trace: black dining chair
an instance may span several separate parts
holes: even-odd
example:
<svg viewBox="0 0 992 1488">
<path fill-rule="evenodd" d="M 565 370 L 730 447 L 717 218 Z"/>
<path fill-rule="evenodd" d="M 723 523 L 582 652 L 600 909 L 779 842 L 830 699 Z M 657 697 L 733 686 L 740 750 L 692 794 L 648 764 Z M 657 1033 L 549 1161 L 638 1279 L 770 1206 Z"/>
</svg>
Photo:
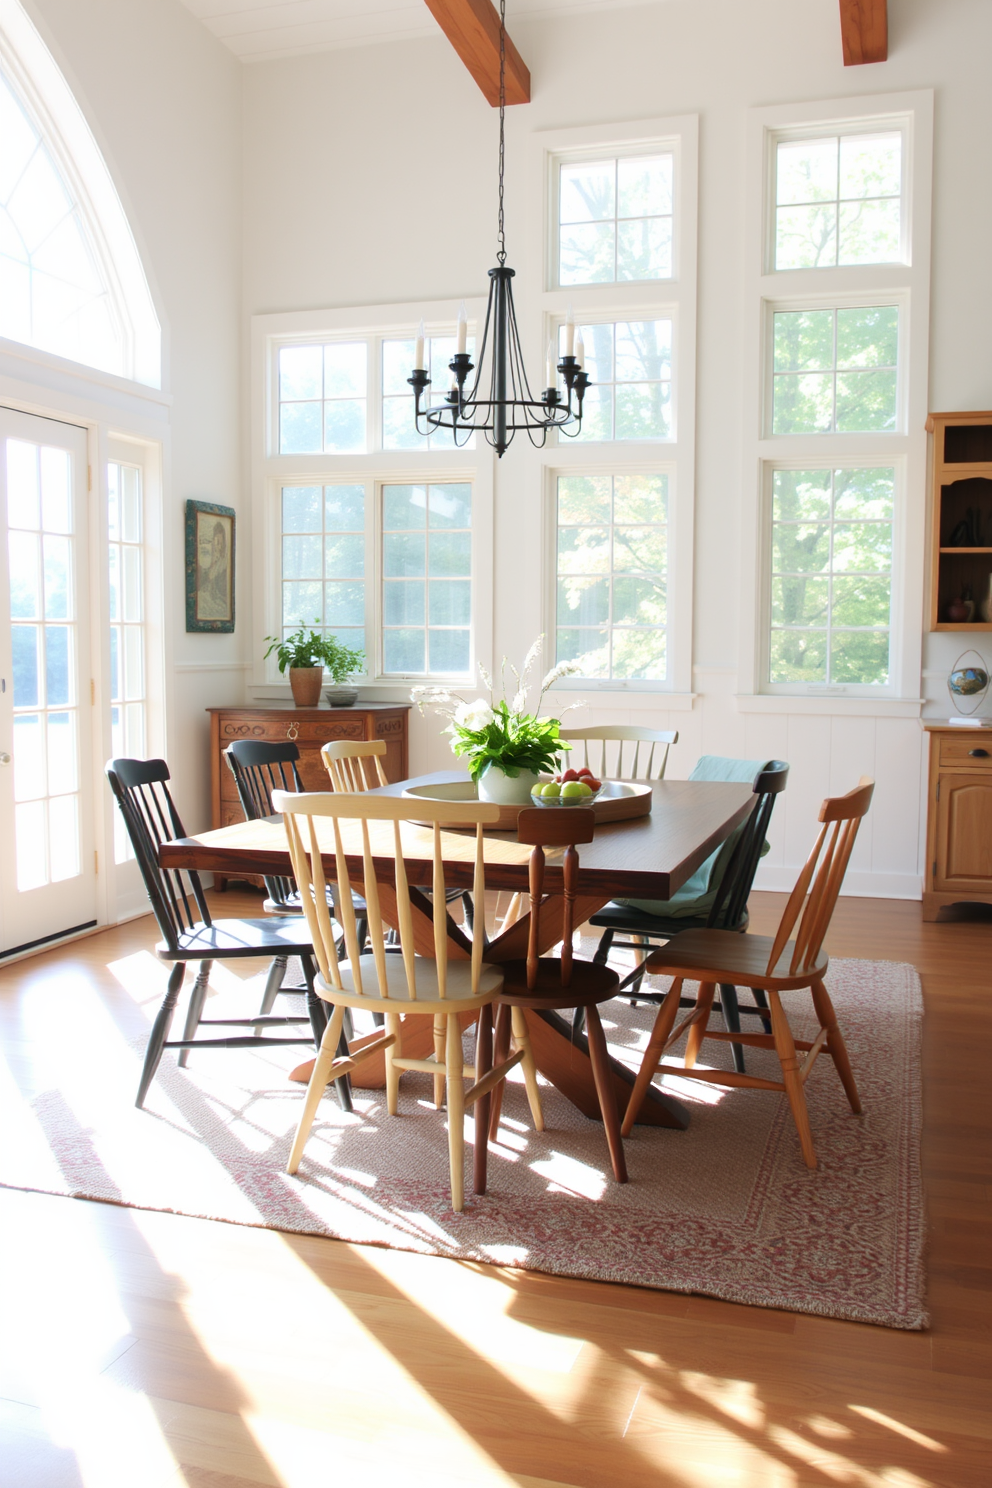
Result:
<svg viewBox="0 0 992 1488">
<path fill-rule="evenodd" d="M 641 991 L 651 940 L 670 941 L 688 929 L 717 929 L 745 932 L 749 922 L 747 906 L 777 795 L 785 789 L 790 766 L 785 762 L 771 759 L 755 778 L 752 791 L 757 799 L 736 840 L 717 887 L 715 899 L 705 915 L 667 916 L 612 902 L 590 917 L 589 923 L 604 931 L 592 961 L 604 965 L 612 949 L 631 949 L 641 953 L 641 961 L 619 984 L 617 996 L 627 992 L 632 1006 L 639 1002 L 660 1004 L 665 994 Z M 721 983 L 719 990 L 720 1004 L 728 1031 L 741 1032 L 740 1014 L 760 1016 L 765 1032 L 772 1032 L 765 993 L 760 989 L 751 989 L 756 1005 L 740 1005 L 735 986 Z M 743 1045 L 731 1043 L 735 1071 L 745 1072 Z M 572 1029 L 580 1033 L 583 1025 L 583 1009 L 575 1009 Z M 636 941 L 616 941 L 618 933 L 638 936 Z M 695 1006 L 693 999 L 683 999 L 683 1006 Z"/>
<path fill-rule="evenodd" d="M 327 1022 L 323 1005 L 315 990 L 312 942 L 305 921 L 295 917 L 212 920 L 198 873 L 161 867 L 158 857 L 163 844 L 187 836 L 169 790 L 170 771 L 164 760 L 119 759 L 111 760 L 105 770 L 117 802 L 163 939 L 155 948 L 157 956 L 172 967 L 165 996 L 150 1033 L 135 1105 L 141 1109 L 165 1049 L 179 1049 L 179 1064 L 185 1066 L 190 1048 L 258 1048 L 260 1044 L 319 1046 Z M 306 981 L 307 1011 L 306 1015 L 202 1019 L 212 961 L 255 958 L 271 961 L 267 982 L 273 997 L 281 989 L 289 956 L 300 958 Z M 200 963 L 190 998 L 182 1040 L 168 1039 L 188 961 Z M 196 1039 L 195 1034 L 200 1025 L 250 1028 L 251 1034 Z M 264 1030 L 310 1022 L 311 1037 L 263 1037 Z M 352 1108 L 350 1086 L 345 1078 L 335 1083 L 339 1102 L 346 1111 Z"/>
</svg>

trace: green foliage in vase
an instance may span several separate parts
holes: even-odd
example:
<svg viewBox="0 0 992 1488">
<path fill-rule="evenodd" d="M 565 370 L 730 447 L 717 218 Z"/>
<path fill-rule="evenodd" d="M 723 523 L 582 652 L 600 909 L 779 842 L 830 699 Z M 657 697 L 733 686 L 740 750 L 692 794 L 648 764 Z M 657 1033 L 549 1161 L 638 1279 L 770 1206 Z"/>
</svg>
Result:
<svg viewBox="0 0 992 1488">
<path fill-rule="evenodd" d="M 302 627 L 284 639 L 270 636 L 263 638 L 270 643 L 264 655 L 265 660 L 275 651 L 280 674 L 291 668 L 308 668 L 320 665 L 328 672 L 333 682 L 339 685 L 345 682 L 351 674 L 359 670 L 364 662 L 364 651 L 347 646 L 331 634 Z"/>
<path fill-rule="evenodd" d="M 513 779 L 523 772 L 554 771 L 562 754 L 572 746 L 560 738 L 560 719 L 538 714 L 545 693 L 557 680 L 578 670 L 574 663 L 563 663 L 549 671 L 542 680 L 535 710 L 525 712 L 530 689 L 529 676 L 543 649 L 543 634 L 532 646 L 520 671 L 504 658 L 501 673 L 503 696 L 496 700 L 493 679 L 480 663 L 479 671 L 489 692 L 489 702 L 482 698 L 467 699 L 442 687 L 417 687 L 410 694 L 422 713 L 429 708 L 450 720 L 444 731 L 452 735 L 451 751 L 466 760 L 471 780 L 478 781 L 491 764 Z M 505 684 L 508 667 L 517 685 L 511 698 L 507 700 Z"/>
</svg>

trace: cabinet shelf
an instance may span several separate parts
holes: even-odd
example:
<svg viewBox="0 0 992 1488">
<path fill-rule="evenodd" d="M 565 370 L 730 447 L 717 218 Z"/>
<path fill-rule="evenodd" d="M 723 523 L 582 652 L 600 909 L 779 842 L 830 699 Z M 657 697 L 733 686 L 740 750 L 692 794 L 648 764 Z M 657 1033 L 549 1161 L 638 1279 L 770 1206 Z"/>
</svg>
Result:
<svg viewBox="0 0 992 1488">
<path fill-rule="evenodd" d="M 967 555 L 992 555 L 992 547 L 979 547 L 949 546 L 938 549 L 941 555 L 945 554 L 952 555 L 956 554 Z"/>
</svg>

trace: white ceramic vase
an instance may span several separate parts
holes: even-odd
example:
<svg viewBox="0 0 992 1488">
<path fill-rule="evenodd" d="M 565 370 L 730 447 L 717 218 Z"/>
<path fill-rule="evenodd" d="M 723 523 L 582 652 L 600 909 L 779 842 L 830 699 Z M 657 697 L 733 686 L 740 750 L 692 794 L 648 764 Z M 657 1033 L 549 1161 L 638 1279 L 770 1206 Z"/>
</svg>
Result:
<svg viewBox="0 0 992 1488">
<path fill-rule="evenodd" d="M 531 803 L 531 790 L 540 778 L 536 772 L 521 771 L 513 778 L 491 763 L 478 781 L 478 793 L 480 800 L 491 802 L 501 805 L 526 805 Z"/>
</svg>

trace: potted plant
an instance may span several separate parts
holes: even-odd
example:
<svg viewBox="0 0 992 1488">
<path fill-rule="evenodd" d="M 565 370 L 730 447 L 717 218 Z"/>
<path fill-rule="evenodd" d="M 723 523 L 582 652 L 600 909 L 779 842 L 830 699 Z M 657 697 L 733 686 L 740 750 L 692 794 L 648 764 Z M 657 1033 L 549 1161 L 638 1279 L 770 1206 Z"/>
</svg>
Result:
<svg viewBox="0 0 992 1488">
<path fill-rule="evenodd" d="M 346 645 L 331 634 L 303 627 L 283 640 L 269 636 L 264 637 L 269 643 L 265 659 L 275 652 L 280 673 L 288 673 L 294 700 L 299 707 L 314 707 L 318 705 L 324 670 L 328 671 L 335 686 L 327 691 L 328 701 L 334 706 L 352 706 L 358 698 L 358 689 L 353 686 L 344 686 L 350 675 L 364 663 L 364 651 Z"/>
<path fill-rule="evenodd" d="M 466 760 L 470 776 L 477 784 L 480 799 L 506 804 L 530 804 L 530 793 L 541 771 L 553 771 L 560 755 L 572 746 L 560 738 L 560 718 L 539 715 L 544 694 L 558 680 L 579 670 L 574 663 L 562 663 L 544 675 L 533 711 L 527 711 L 530 671 L 541 654 L 543 635 L 532 645 L 520 672 L 504 658 L 501 670 L 502 697 L 496 701 L 493 679 L 480 663 L 480 674 L 489 694 L 488 702 L 483 698 L 467 699 L 442 687 L 417 687 L 410 694 L 422 713 L 429 707 L 450 720 L 445 731 L 452 735 L 451 751 Z M 505 675 L 508 665 L 516 684 L 512 698 L 507 700 Z"/>
</svg>

